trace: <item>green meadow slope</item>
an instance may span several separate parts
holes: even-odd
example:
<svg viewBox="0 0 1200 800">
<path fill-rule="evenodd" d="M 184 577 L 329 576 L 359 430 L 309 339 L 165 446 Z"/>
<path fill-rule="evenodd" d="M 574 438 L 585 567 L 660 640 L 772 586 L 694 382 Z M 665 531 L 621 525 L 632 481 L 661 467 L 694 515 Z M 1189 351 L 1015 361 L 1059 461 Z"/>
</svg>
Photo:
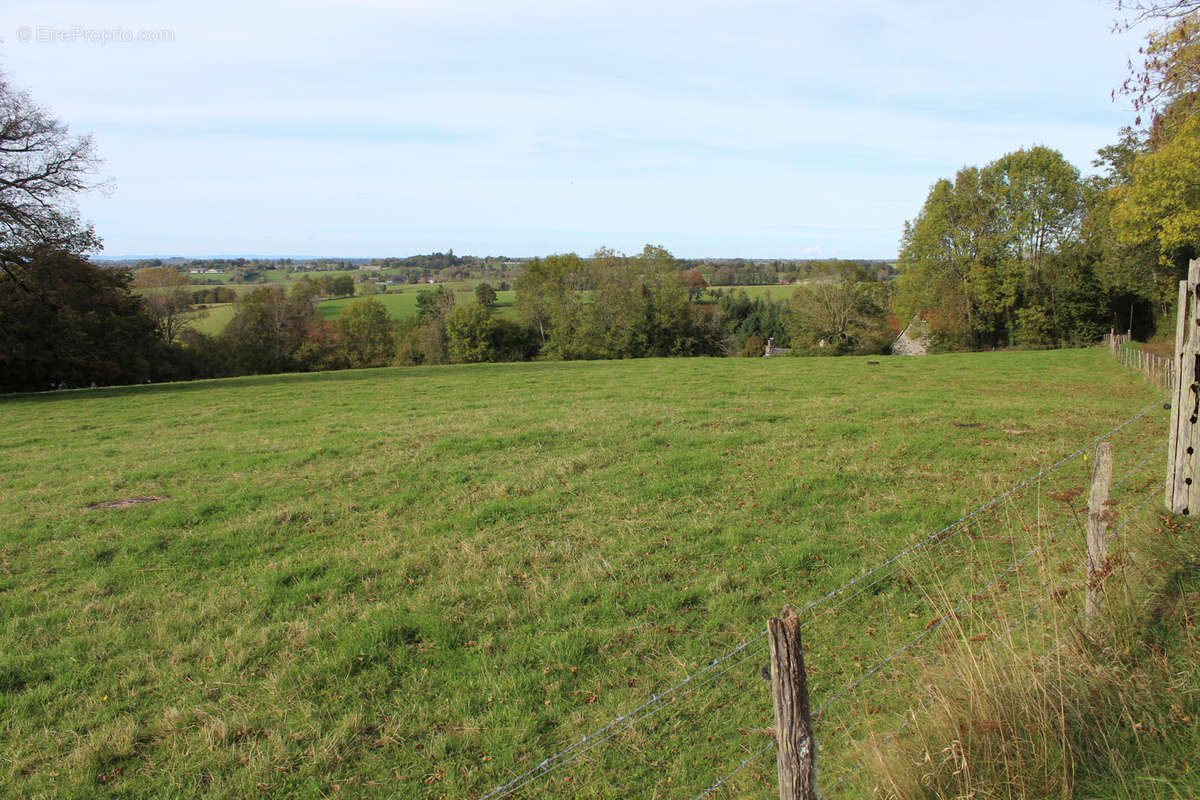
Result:
<svg viewBox="0 0 1200 800">
<path fill-rule="evenodd" d="M 1095 349 L 868 359 L 697 359 L 451 366 L 275 376 L 0 398 L 0 788 L 0 794 L 24 797 L 332 797 L 467 797 L 483 795 L 751 637 L 787 602 L 800 607 L 1152 405 L 1158 392 Z M 610 729 L 611 739 L 522 790 L 521 797 L 692 796 L 762 746 L 771 708 L 755 656 L 634 729 Z M 842 602 L 809 641 L 815 701 L 822 700 L 929 621 L 915 568 Z M 948 592 L 971 587 L 990 565 L 1007 563 L 1016 543 L 984 532 L 926 562 Z M 1036 499 L 1079 488 L 1087 466 L 1072 462 L 1030 489 L 1035 507 L 1000 506 L 1004 523 L 1028 529 L 1072 517 L 1071 505 Z M 1166 412 L 1156 407 L 1115 438 L 1118 468 L 1151 453 L 1164 434 Z M 773 768 L 768 758 L 747 766 L 730 785 L 746 796 L 770 797 Z M 885 672 L 869 703 L 901 714 L 912 686 Z M 827 725 L 826 775 L 841 768 L 835 730 L 854 734 L 853 713 Z M 169 498 L 124 508 L 89 508 L 105 501 L 143 496 Z"/>
</svg>

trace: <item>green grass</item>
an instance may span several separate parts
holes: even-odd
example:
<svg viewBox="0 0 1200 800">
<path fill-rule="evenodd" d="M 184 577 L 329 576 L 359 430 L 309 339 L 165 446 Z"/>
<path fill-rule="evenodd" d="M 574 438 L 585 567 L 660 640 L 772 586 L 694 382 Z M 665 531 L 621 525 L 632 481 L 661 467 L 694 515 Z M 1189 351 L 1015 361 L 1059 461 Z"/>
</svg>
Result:
<svg viewBox="0 0 1200 800">
<path fill-rule="evenodd" d="M 774 284 L 768 285 L 720 286 L 711 288 L 720 290 L 726 294 L 736 294 L 744 291 L 750 299 L 768 299 L 778 302 L 788 302 L 798 286 L 794 285 Z"/>
<path fill-rule="evenodd" d="M 259 270 L 258 275 L 264 283 L 231 283 L 236 275 L 232 270 L 223 274 L 188 275 L 195 287 L 200 288 L 204 286 L 227 285 L 242 293 L 264 285 L 280 285 L 284 288 L 289 288 L 304 277 L 337 277 L 345 275 L 357 276 L 363 273 L 357 270 L 344 270 L 293 272 L 282 270 Z"/>
<path fill-rule="evenodd" d="M 368 296 L 386 306 L 391 320 L 397 321 L 416 316 L 418 292 L 435 288 L 430 286 L 411 285 L 392 289 L 387 293 Z M 216 335 L 222 332 L 232 318 L 235 310 L 233 304 L 210 304 L 205 315 L 198 316 L 192 327 L 203 334 Z M 364 297 L 338 298 L 319 301 L 316 307 L 325 320 L 335 320 L 347 305 Z M 505 316 L 516 319 L 515 290 L 497 291 L 497 301 L 494 312 L 497 316 Z M 473 286 L 465 282 L 451 282 L 446 284 L 455 292 L 456 301 L 459 305 L 474 302 Z M 255 285 L 237 285 L 241 295 L 259 286 Z"/>
<path fill-rule="evenodd" d="M 419 292 L 432 290 L 437 287 L 429 286 L 412 285 L 392 289 L 388 293 L 368 296 L 386 306 L 390 319 L 397 321 L 417 316 L 417 297 Z M 336 319 L 343 309 L 360 297 L 324 300 L 318 303 L 318 310 L 326 320 Z M 515 290 L 497 291 L 496 315 L 515 317 Z M 463 305 L 475 302 L 473 288 L 462 282 L 444 284 L 454 291 L 456 304 Z"/>
<path fill-rule="evenodd" d="M 1200 746 L 1200 549 L 1196 524 L 1157 513 L 1125 518 L 1118 512 L 1119 533 L 1105 585 L 1104 613 L 1090 622 L 1081 618 L 1077 591 L 1069 603 L 1041 598 L 1041 606 L 1015 632 L 988 618 L 963 619 L 948 651 L 918 683 L 925 709 L 896 740 L 878 736 L 865 747 L 872 774 L 861 783 L 888 788 L 887 797 L 939 800 L 966 797 L 1062 797 L 1178 800 L 1200 796 L 1200 771 L 1194 762 Z M 1052 586 L 1061 576 L 1042 575 Z"/>
<path fill-rule="evenodd" d="M 191 326 L 197 332 L 212 336 L 220 334 L 225 328 L 233 317 L 236 310 L 235 303 L 222 303 L 220 304 L 208 304 L 207 308 L 199 311 L 193 315 Z"/>
<path fill-rule="evenodd" d="M 20 797 L 290 796 L 469 797 L 486 792 L 753 635 L 783 603 L 803 605 L 1145 407 L 1156 393 L 1099 350 L 953 355 L 908 359 L 710 359 L 480 365 L 273 376 L 2 398 L 0 444 L 0 786 Z M 764 742 L 770 702 L 753 659 L 524 791 L 522 797 L 692 796 Z M 828 696 L 871 660 L 927 623 L 921 590 L 893 576 L 820 620 L 808 645 L 815 701 Z M 983 535 L 946 545 L 946 587 L 967 586 L 1015 545 Z M 827 775 L 849 766 L 854 721 L 847 716 L 822 733 Z M 1118 464 L 1160 439 L 1166 412 L 1156 411 L 1120 434 Z M 861 695 L 897 714 L 910 699 L 912 684 L 887 672 Z M 770 797 L 773 768 L 764 758 L 741 772 L 733 784 L 739 796 Z M 87 510 L 92 503 L 142 495 L 169 495 L 169 500 L 123 509 Z M 1083 481 L 1082 466 L 1058 473 L 1067 488 Z"/>
</svg>

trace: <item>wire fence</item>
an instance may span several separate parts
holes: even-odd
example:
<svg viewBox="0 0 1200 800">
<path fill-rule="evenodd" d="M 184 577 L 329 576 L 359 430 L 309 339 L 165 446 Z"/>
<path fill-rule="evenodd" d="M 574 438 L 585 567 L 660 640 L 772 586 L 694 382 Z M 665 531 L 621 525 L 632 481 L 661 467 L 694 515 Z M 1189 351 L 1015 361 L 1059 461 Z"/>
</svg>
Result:
<svg viewBox="0 0 1200 800">
<path fill-rule="evenodd" d="M 1111 333 L 1104 336 L 1104 345 L 1123 366 L 1141 373 L 1148 380 L 1158 385 L 1166 391 L 1170 391 L 1174 385 L 1177 369 L 1174 361 L 1139 347 L 1134 347 L 1128 334 L 1123 335 Z"/>
<path fill-rule="evenodd" d="M 984 643 L 984 647 L 992 647 L 1002 641 L 1010 641 L 1012 636 L 1032 617 L 1044 607 L 1045 598 L 1032 604 L 1019 615 L 1017 619 L 997 635 L 989 637 Z M 1143 492 L 1142 498 L 1136 507 L 1122 516 L 1120 523 L 1112 533 L 1114 538 L 1121 537 L 1131 522 L 1138 518 L 1147 505 L 1158 495 L 1159 487 L 1153 486 Z M 906 713 L 900 725 L 878 739 L 882 743 L 894 741 L 923 714 L 928 710 L 930 699 L 926 698 L 913 709 Z M 826 797 L 837 796 L 837 791 L 861 772 L 867 763 L 861 757 L 822 794 Z M 1155 456 L 1161 454 L 1165 448 L 1165 444 L 1145 457 L 1119 481 L 1113 485 L 1114 490 L 1128 479 L 1133 476 Z M 1083 567 L 1083 560 L 1077 560 L 1074 566 L 1062 577 L 1071 578 Z"/>
<path fill-rule="evenodd" d="M 1063 468 L 1087 455 L 1100 441 L 1115 439 L 1162 406 L 1160 400 L 940 528 L 798 608 L 808 649 L 812 648 L 810 686 L 814 699 L 827 793 L 846 787 L 863 766 L 839 767 L 838 762 L 863 734 L 863 724 L 846 713 L 834 720 L 828 712 L 852 696 L 876 704 L 873 714 L 901 714 L 911 720 L 912 710 L 885 690 L 913 671 L 908 657 L 935 639 L 935 634 L 972 604 L 986 600 L 1001 608 L 1018 608 L 1019 626 L 1044 602 L 1030 603 L 1026 592 L 1008 592 L 1007 582 L 1019 581 L 1029 562 L 1044 563 L 1068 550 L 1082 563 L 1081 539 L 1063 535 L 1082 523 L 1078 506 L 1081 475 Z M 730 788 L 751 794 L 769 785 L 765 755 L 774 748 L 768 687 L 761 674 L 768 644 L 763 628 L 685 676 L 476 798 L 500 800 L 547 782 L 546 796 L 621 796 L 629 792 L 603 785 L 616 772 L 623 781 L 650 781 L 657 795 L 704 798 Z M 1129 436 L 1122 452 L 1139 449 L 1140 460 L 1113 485 L 1115 504 L 1124 485 L 1144 493 L 1166 445 L 1146 446 L 1156 438 L 1140 430 Z M 689 791 L 664 774 L 663 764 L 687 759 L 687 773 L 699 784 L 705 771 L 718 776 Z M 627 754 L 608 763 L 604 755 L 618 742 Z M 860 698 L 865 687 L 882 682 L 885 688 L 866 700 Z M 858 620 L 861 630 L 852 636 L 845 633 L 845 618 Z M 720 768 L 720 750 L 742 749 Z M 697 737 L 718 744 L 699 751 L 693 744 Z M 1144 500 L 1122 523 L 1144 508 Z M 920 587 L 938 585 L 936 594 Z"/>
</svg>

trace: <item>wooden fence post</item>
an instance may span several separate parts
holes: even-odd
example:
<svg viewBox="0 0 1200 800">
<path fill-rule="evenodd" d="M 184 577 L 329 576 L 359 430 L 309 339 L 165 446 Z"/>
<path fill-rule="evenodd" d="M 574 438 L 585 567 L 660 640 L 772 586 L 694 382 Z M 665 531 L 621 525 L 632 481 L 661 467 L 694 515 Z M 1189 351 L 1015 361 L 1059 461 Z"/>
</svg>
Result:
<svg viewBox="0 0 1200 800">
<path fill-rule="evenodd" d="M 1085 614 L 1088 619 L 1096 617 L 1102 608 L 1101 585 L 1107 569 L 1107 534 L 1108 512 L 1107 503 L 1110 491 L 1113 468 L 1112 446 L 1106 441 L 1098 444 L 1095 450 L 1095 458 L 1089 495 L 1086 543 L 1087 574 L 1086 585 Z"/>
<path fill-rule="evenodd" d="M 815 742 L 813 737 L 810 707 L 800 630 L 800 619 L 790 608 L 785 606 L 779 618 L 771 618 L 768 623 L 768 634 L 771 662 L 770 667 L 776 730 L 778 781 L 780 800 L 816 800 Z"/>
<path fill-rule="evenodd" d="M 1171 399 L 1171 418 L 1168 436 L 1168 466 L 1165 490 L 1166 508 L 1173 513 L 1188 514 L 1194 509 L 1200 512 L 1200 441 L 1197 424 L 1200 413 L 1197 391 L 1197 358 L 1200 348 L 1200 305 L 1197 301 L 1200 288 L 1200 259 L 1190 261 L 1188 279 L 1180 282 L 1178 294 L 1177 328 L 1173 364 L 1174 381 Z"/>
</svg>

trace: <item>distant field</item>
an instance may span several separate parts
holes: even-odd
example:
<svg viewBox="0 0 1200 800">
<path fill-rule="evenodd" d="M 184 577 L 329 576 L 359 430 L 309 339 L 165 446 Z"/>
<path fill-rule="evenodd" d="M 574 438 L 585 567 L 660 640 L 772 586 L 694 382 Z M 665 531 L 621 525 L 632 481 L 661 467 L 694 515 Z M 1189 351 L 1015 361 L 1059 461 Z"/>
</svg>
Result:
<svg viewBox="0 0 1200 800">
<path fill-rule="evenodd" d="M 370 298 L 383 304 L 387 308 L 390 319 L 397 320 L 416 315 L 417 311 L 416 301 L 417 295 L 417 290 L 406 290 L 402 293 L 375 294 Z M 319 301 L 318 309 L 324 319 L 331 320 L 336 319 L 344 308 L 359 298 L 341 298 Z"/>
<path fill-rule="evenodd" d="M 386 307 L 392 320 L 400 320 L 415 316 L 417 312 L 417 293 L 435 288 L 429 285 L 410 285 L 393 289 L 385 294 L 369 295 Z M 233 304 L 209 304 L 206 315 L 200 316 L 193 322 L 193 327 L 199 332 L 214 336 L 222 332 L 232 318 L 235 310 Z M 317 307 L 323 318 L 329 320 L 336 319 L 345 307 L 360 297 L 319 300 Z M 515 303 L 515 291 L 497 291 L 497 303 L 494 311 L 495 315 L 516 318 Z M 465 282 L 449 282 L 444 284 L 453 290 L 458 304 L 474 303 L 473 283 Z M 254 285 L 236 285 L 239 296 L 259 287 Z"/>
<path fill-rule="evenodd" d="M 0 398 L 0 720 L 0 785 L 13 797 L 288 797 L 471 798 L 510 779 L 753 635 L 786 601 L 799 608 L 1148 406 L 1158 395 L 1101 349 L 871 359 L 695 359 L 453 366 L 274 376 Z M 765 657 L 750 651 L 736 669 L 520 792 L 519 797 L 692 797 L 768 741 L 770 693 L 758 674 Z M 821 702 L 929 621 L 927 581 L 907 568 L 842 598 L 806 632 L 814 702 Z M 1011 559 L 1015 533 L 1071 523 L 1088 465 L 1075 462 L 1029 490 L 1030 507 L 1000 506 L 990 526 L 962 527 L 933 562 L 944 592 L 957 592 Z M 895 664 L 821 722 L 823 775 L 844 775 L 854 756 L 837 736 L 894 722 L 913 701 L 912 678 Z M 1115 441 L 1119 474 L 1162 439 L 1166 412 L 1156 408 Z M 748 765 L 718 797 L 771 797 L 774 769 L 769 757 Z M 89 509 L 94 503 L 143 496 L 169 498 L 133 507 Z M 1151 489 L 1162 459 L 1145 461 Z"/>
<path fill-rule="evenodd" d="M 209 304 L 207 308 L 196 313 L 190 326 L 197 331 L 209 335 L 216 335 L 221 333 L 235 314 L 235 305 L 230 303 L 222 304 Z"/>
<path fill-rule="evenodd" d="M 793 284 L 791 285 L 776 284 L 770 285 L 729 286 L 711 287 L 712 290 L 719 290 L 725 294 L 736 294 L 743 291 L 752 299 L 767 298 L 779 302 L 785 302 L 789 300 L 797 287 Z"/>
<path fill-rule="evenodd" d="M 281 270 L 262 270 L 257 274 L 268 284 L 281 284 L 289 286 L 304 277 L 311 277 L 318 278 L 322 276 L 335 277 L 346 275 L 356 276 L 360 274 L 357 270 L 295 272 Z M 187 277 L 194 282 L 193 286 L 214 285 L 229 285 L 236 289 L 245 289 L 250 290 L 264 284 L 230 284 L 234 273 L 228 272 L 223 274 L 213 274 L 193 275 L 189 273 Z"/>
<path fill-rule="evenodd" d="M 416 300 L 418 292 L 436 289 L 435 285 L 423 284 L 412 284 L 392 288 L 389 292 L 370 296 L 386 306 L 391 319 L 397 321 L 416 316 L 417 311 Z M 745 291 L 750 298 L 768 298 L 778 301 L 788 301 L 796 287 L 792 285 L 759 285 L 751 286 L 716 287 L 726 294 Z M 232 317 L 232 306 L 213 306 L 208 318 L 198 321 L 194 326 L 198 331 L 212 335 L 220 333 Z M 325 300 L 318 302 L 318 309 L 324 319 L 334 320 L 357 297 Z M 462 305 L 474 302 L 474 285 L 480 281 L 454 281 L 441 284 L 454 291 L 457 304 Z M 498 316 L 516 319 L 517 315 L 515 310 L 516 292 L 511 290 L 498 291 L 495 312 Z M 284 280 L 284 273 L 263 273 L 269 275 L 279 275 L 268 285 L 281 285 L 288 289 L 297 279 Z M 261 285 L 230 284 L 241 296 Z M 332 275 L 344 273 L 325 273 Z"/>
<path fill-rule="evenodd" d="M 400 320 L 417 316 L 417 297 L 420 292 L 434 290 L 436 286 L 424 285 L 410 285 L 392 289 L 386 294 L 370 295 L 371 299 L 377 300 L 387 308 L 391 319 Z M 325 300 L 318 303 L 318 308 L 325 319 L 335 319 L 347 305 L 360 297 Z M 455 300 L 458 305 L 464 305 L 475 301 L 473 285 L 463 282 L 443 283 L 455 293 Z M 497 304 L 496 313 L 501 316 L 511 316 L 515 319 L 515 311 L 512 307 L 515 302 L 515 291 L 497 291 Z"/>
</svg>

